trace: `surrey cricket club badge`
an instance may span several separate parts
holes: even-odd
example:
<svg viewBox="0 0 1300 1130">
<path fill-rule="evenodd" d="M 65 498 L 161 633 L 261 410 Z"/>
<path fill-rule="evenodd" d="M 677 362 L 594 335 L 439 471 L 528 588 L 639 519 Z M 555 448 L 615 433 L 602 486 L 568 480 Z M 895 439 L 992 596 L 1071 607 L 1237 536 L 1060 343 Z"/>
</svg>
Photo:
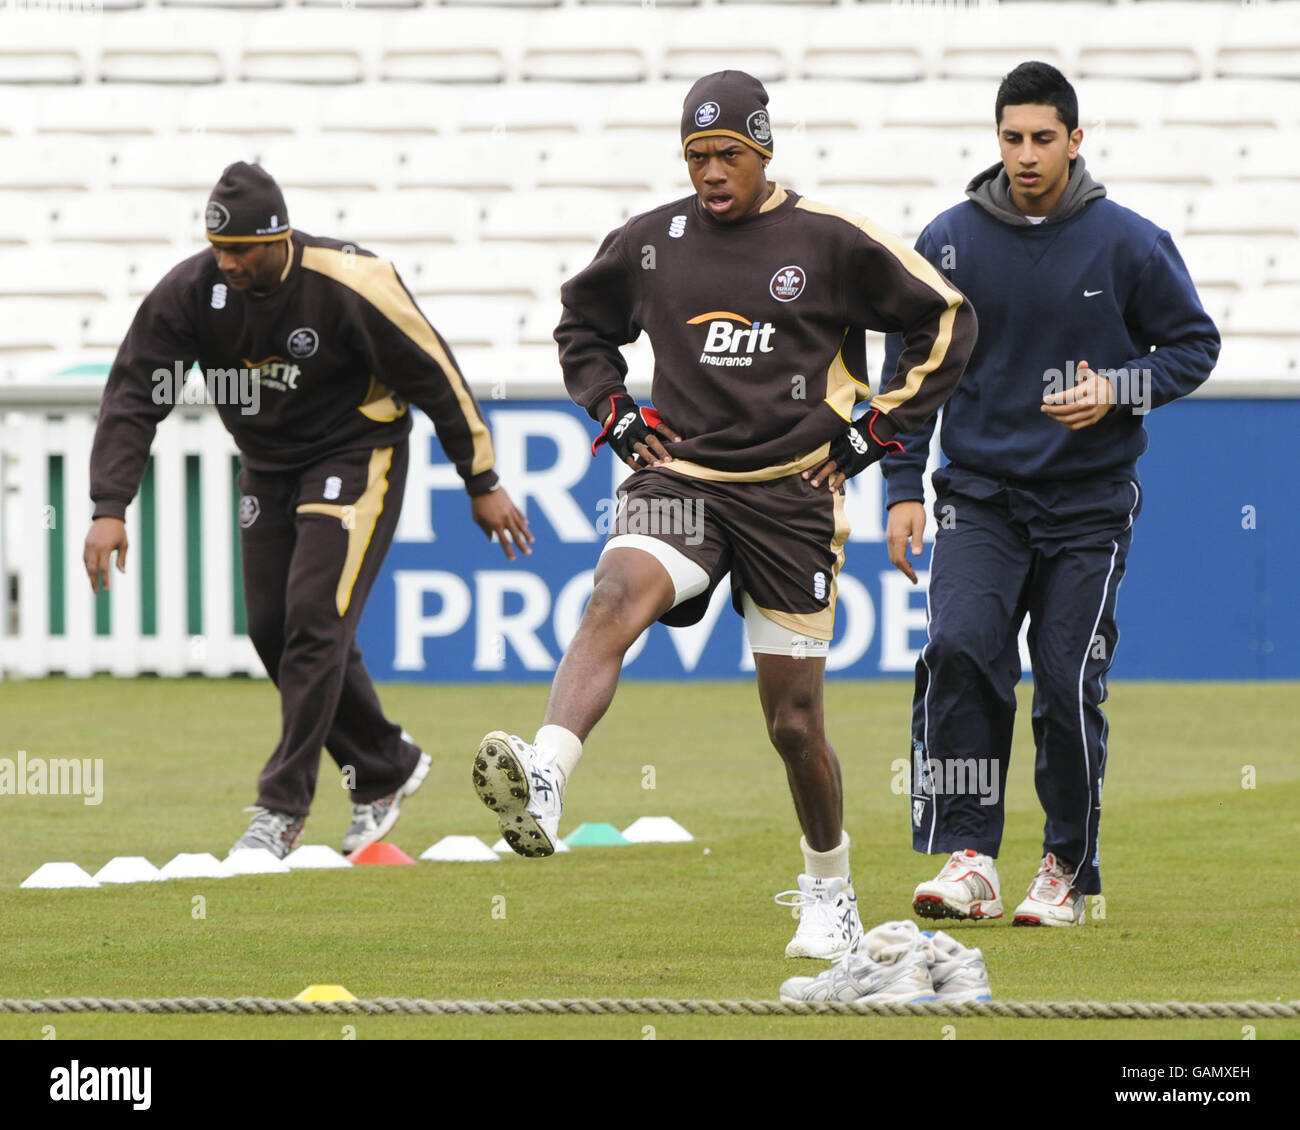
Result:
<svg viewBox="0 0 1300 1130">
<path fill-rule="evenodd" d="M 804 270 L 796 265 L 789 265 L 779 269 L 771 279 L 769 288 L 772 296 L 782 302 L 788 302 L 797 298 L 802 293 L 807 279 Z"/>
<path fill-rule="evenodd" d="M 288 351 L 292 357 L 299 360 L 309 358 L 315 354 L 319 346 L 319 337 L 316 331 L 308 327 L 302 327 L 291 332 L 287 340 Z"/>
<path fill-rule="evenodd" d="M 761 109 L 752 113 L 747 120 L 746 127 L 750 136 L 757 144 L 767 146 L 772 138 L 770 121 L 767 111 Z"/>
<path fill-rule="evenodd" d="M 706 127 L 712 124 L 718 117 L 720 113 L 720 106 L 715 102 L 709 101 L 700 105 L 695 112 L 695 124 L 700 127 Z"/>
<path fill-rule="evenodd" d="M 255 523 L 260 513 L 260 505 L 257 496 L 243 495 L 240 500 L 239 509 L 239 524 L 242 529 L 247 529 Z"/>
<path fill-rule="evenodd" d="M 207 231 L 214 234 L 222 231 L 230 221 L 230 214 L 227 208 L 219 202 L 210 200 L 207 205 L 205 215 L 205 223 Z"/>
</svg>

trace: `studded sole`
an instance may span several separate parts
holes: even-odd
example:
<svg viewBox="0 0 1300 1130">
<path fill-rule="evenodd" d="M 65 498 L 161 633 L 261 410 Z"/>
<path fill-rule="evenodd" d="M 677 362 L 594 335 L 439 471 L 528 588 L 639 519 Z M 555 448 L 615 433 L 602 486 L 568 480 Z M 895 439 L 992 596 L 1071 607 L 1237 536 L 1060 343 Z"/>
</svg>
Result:
<svg viewBox="0 0 1300 1130">
<path fill-rule="evenodd" d="M 531 798 L 527 773 L 504 732 L 495 731 L 485 736 L 476 753 L 472 777 L 477 794 L 483 803 L 497 815 L 502 836 L 515 853 L 527 857 L 544 857 L 554 854 L 556 845 L 526 808 Z"/>
</svg>

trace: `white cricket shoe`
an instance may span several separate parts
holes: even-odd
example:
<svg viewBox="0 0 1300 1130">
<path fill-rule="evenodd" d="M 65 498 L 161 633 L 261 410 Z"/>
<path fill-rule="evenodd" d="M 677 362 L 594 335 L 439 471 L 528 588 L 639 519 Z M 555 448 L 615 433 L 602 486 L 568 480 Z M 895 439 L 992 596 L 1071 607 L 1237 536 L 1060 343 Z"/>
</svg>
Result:
<svg viewBox="0 0 1300 1130">
<path fill-rule="evenodd" d="M 919 884 L 914 891 L 913 910 L 920 918 L 995 919 L 1003 916 L 999 881 L 994 860 L 971 849 L 953 852 L 948 862 L 934 880 Z"/>
<path fill-rule="evenodd" d="M 799 908 L 799 923 L 795 935 L 785 950 L 786 957 L 836 960 L 843 956 L 862 934 L 863 929 L 859 916 L 851 878 L 816 878 L 802 873 L 797 879 L 798 889 L 781 892 L 773 898 L 778 905 Z"/>
<path fill-rule="evenodd" d="M 1044 858 L 1025 898 L 1015 910 L 1013 926 L 1072 926 L 1083 923 L 1085 915 L 1084 896 L 1073 887 L 1075 872 L 1067 871 L 1053 853 L 1048 853 Z"/>
<path fill-rule="evenodd" d="M 514 852 L 527 857 L 549 856 L 555 853 L 562 805 L 561 785 L 552 764 L 538 762 L 536 748 L 514 735 L 494 730 L 484 737 L 475 756 L 473 778 L 476 791 L 485 805 L 497 814 L 502 836 Z"/>
<path fill-rule="evenodd" d="M 864 934 L 839 962 L 815 977 L 793 977 L 780 986 L 780 1000 L 788 1002 L 852 1001 L 863 1000 L 884 1003 L 932 1001 L 936 999 L 930 976 L 926 942 L 913 921 L 887 922 Z"/>
<path fill-rule="evenodd" d="M 929 971 L 938 1002 L 959 1003 L 992 1000 L 992 993 L 984 957 L 981 950 L 964 946 L 943 931 L 925 932 L 921 935 L 925 941 Z"/>
</svg>

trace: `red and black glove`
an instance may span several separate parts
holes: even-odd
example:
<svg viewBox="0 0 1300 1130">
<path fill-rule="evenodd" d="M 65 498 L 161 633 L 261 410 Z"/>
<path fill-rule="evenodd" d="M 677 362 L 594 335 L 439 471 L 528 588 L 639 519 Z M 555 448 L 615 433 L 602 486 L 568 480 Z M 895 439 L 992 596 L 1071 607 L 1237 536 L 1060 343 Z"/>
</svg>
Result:
<svg viewBox="0 0 1300 1130">
<path fill-rule="evenodd" d="M 671 437 L 658 430 L 662 424 L 659 412 L 651 407 L 639 407 L 632 397 L 624 395 L 611 395 L 610 399 L 612 415 L 604 430 L 597 436 L 592 446 L 593 457 L 601 444 L 608 443 L 617 458 L 625 462 L 629 459 L 640 460 L 634 451 L 635 445 L 645 443 L 647 437 L 653 434 L 663 442 L 671 442 Z"/>
<path fill-rule="evenodd" d="M 891 452 L 901 452 L 905 449 L 900 441 L 891 439 L 883 442 L 877 439 L 872 430 L 879 412 L 871 411 L 850 424 L 847 429 L 830 443 L 827 459 L 835 463 L 837 471 L 850 479 Z"/>
</svg>

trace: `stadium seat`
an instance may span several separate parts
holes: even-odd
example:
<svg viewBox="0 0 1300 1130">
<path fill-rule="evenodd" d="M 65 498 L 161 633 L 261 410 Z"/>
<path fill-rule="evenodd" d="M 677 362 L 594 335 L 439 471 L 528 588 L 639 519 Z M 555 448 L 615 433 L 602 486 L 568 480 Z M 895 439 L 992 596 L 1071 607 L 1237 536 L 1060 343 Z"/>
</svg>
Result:
<svg viewBox="0 0 1300 1130">
<path fill-rule="evenodd" d="M 47 20 L 43 13 L 12 10 L 0 13 L 0 84 L 76 84 L 84 81 L 88 70 L 87 60 L 94 52 L 95 21 L 78 17 L 58 19 L 52 12 Z"/>
<path fill-rule="evenodd" d="M 752 74 L 764 83 L 778 82 L 792 72 L 804 34 L 805 13 L 796 9 L 727 7 L 683 11 L 663 27 L 664 47 L 659 74 L 663 79 L 690 84 L 703 75 L 727 69 L 737 69 Z M 735 34 L 737 26 L 764 30 L 760 34 L 742 39 Z"/>
<path fill-rule="evenodd" d="M 1227 15 L 1227 6 L 1215 3 L 1201 3 L 1184 1 L 1165 4 L 1118 9 L 1104 20 L 1090 20 L 1079 50 L 1077 72 L 1081 79 L 1149 80 L 1183 82 L 1198 79 L 1206 69 L 1212 45 L 1220 38 Z"/>
<path fill-rule="evenodd" d="M 348 0 L 347 7 L 365 11 L 370 10 L 400 9 L 404 10 L 422 7 L 423 0 Z M 310 9 L 321 8 L 327 8 L 337 10 L 339 6 L 339 0 L 300 0 L 302 7 Z"/>
<path fill-rule="evenodd" d="M 1190 136 L 1179 136 L 1169 131 L 1108 130 L 1100 142 L 1089 146 L 1085 155 L 1089 169 L 1102 183 L 1135 181 L 1209 186 L 1226 170 L 1230 173 L 1237 165 L 1236 147 L 1232 137 L 1220 131 L 1199 131 Z"/>
<path fill-rule="evenodd" d="M 313 235 L 334 238 L 347 238 L 342 226 L 342 215 L 355 200 L 372 200 L 376 195 L 368 191 L 352 192 L 311 190 L 300 188 L 291 188 L 285 193 L 291 226 L 294 230 Z M 196 228 L 197 235 L 201 236 L 201 214 L 197 216 L 200 226 Z M 200 198 L 198 205 L 204 204 Z"/>
<path fill-rule="evenodd" d="M 378 63 L 378 76 L 385 82 L 498 83 L 517 76 L 519 42 L 526 24 L 523 12 L 477 11 L 469 20 L 461 13 L 449 10 L 423 10 L 399 15 L 389 23 Z"/>
<path fill-rule="evenodd" d="M 813 17 L 808 28 L 796 72 L 799 78 L 822 80 L 870 80 L 884 82 L 915 82 L 925 77 L 932 67 L 933 20 L 902 20 L 895 14 L 866 9 L 839 8 Z"/>
<path fill-rule="evenodd" d="M 107 148 L 103 142 L 93 139 L 82 140 L 74 147 L 61 140 L 42 138 L 36 140 L 18 139 L 0 139 L 0 189 L 20 189 L 45 192 L 82 192 L 101 188 L 107 164 Z"/>
<path fill-rule="evenodd" d="M 1297 131 L 1259 131 L 1244 139 L 1244 154 L 1236 171 L 1238 181 L 1243 184 L 1260 183 L 1276 183 L 1280 185 L 1289 185 L 1294 192 L 1300 181 L 1300 149 L 1296 146 Z"/>
<path fill-rule="evenodd" d="M 526 308 L 519 335 L 520 344 L 526 346 L 549 346 L 553 351 L 557 348 L 553 336 L 553 332 L 558 324 L 562 313 L 562 307 L 557 297 L 532 302 Z"/>
<path fill-rule="evenodd" d="M 451 9 L 462 8 L 469 8 L 481 11 L 486 9 L 535 8 L 555 8 L 561 6 L 563 0 L 433 0 L 437 4 Z"/>
<path fill-rule="evenodd" d="M 524 304 L 519 299 L 478 295 L 470 297 L 448 295 L 426 296 L 420 298 L 421 309 L 440 334 L 451 344 L 454 350 L 472 346 L 502 348 L 517 345 Z"/>
<path fill-rule="evenodd" d="M 242 32 L 239 22 L 217 12 L 181 12 L 158 9 L 142 9 L 116 14 L 105 20 L 97 73 L 102 82 L 112 82 L 202 85 L 220 82 L 233 72 L 233 64 Z"/>
<path fill-rule="evenodd" d="M 309 91 L 310 95 L 317 108 L 316 119 L 318 128 L 323 134 L 340 133 L 361 133 L 377 135 L 403 135 L 415 139 L 437 135 L 451 128 L 448 122 L 447 103 L 452 96 L 449 92 L 423 84 L 366 83 L 332 91 Z"/>
<path fill-rule="evenodd" d="M 937 187 L 949 181 L 963 184 L 989 161 L 987 153 L 977 154 L 962 135 L 940 130 L 908 130 L 896 129 L 869 133 L 855 144 L 835 147 L 823 163 L 818 176 L 822 183 Z"/>
<path fill-rule="evenodd" d="M 649 145 L 638 136 L 596 135 L 577 139 L 568 139 L 546 145 L 537 173 L 537 183 L 540 188 L 594 188 L 625 193 L 648 193 L 665 179 L 668 171 L 682 162 L 680 142 L 664 138 Z"/>
<path fill-rule="evenodd" d="M 224 9 L 247 10 L 265 10 L 283 7 L 288 0 L 157 0 L 159 6 L 165 8 L 188 9 Z M 358 0 L 351 0 L 354 4 Z"/>
<path fill-rule="evenodd" d="M 81 337 L 81 347 L 89 349 L 117 350 L 125 336 L 139 308 L 139 302 L 134 300 L 121 300 L 101 303 L 90 308 Z"/>
<path fill-rule="evenodd" d="M 261 163 L 287 193 L 292 189 L 375 191 L 391 187 L 402 154 L 390 139 L 367 137 L 363 135 L 331 135 L 317 139 L 302 137 L 268 140 L 260 146 Z"/>
<path fill-rule="evenodd" d="M 1226 32 L 1219 40 L 1213 63 L 1214 74 L 1223 78 L 1288 79 L 1293 80 L 1300 76 L 1300 5 L 1291 2 L 1268 5 L 1236 6 L 1228 21 Z"/>
<path fill-rule="evenodd" d="M 1189 234 L 1228 234 L 1294 237 L 1300 235 L 1300 217 L 1296 214 L 1294 193 L 1274 188 L 1232 186 L 1207 190 L 1195 198 L 1187 226 Z"/>
<path fill-rule="evenodd" d="M 1188 235 L 1177 241 L 1178 249 L 1196 285 L 1236 291 L 1256 288 L 1268 279 L 1272 263 L 1272 240 L 1222 235 Z"/>
<path fill-rule="evenodd" d="M 333 85 L 359 82 L 367 76 L 372 37 L 361 33 L 355 13 L 343 11 L 278 12 L 249 22 L 238 69 L 240 81 L 278 82 Z"/>
<path fill-rule="evenodd" d="M 1075 84 L 1079 102 L 1079 123 L 1085 132 L 1085 146 L 1090 146 L 1110 131 L 1157 130 L 1162 122 L 1164 106 L 1180 91 L 1200 84 L 1162 84 L 1123 79 L 1081 79 Z"/>
<path fill-rule="evenodd" d="M 437 95 L 439 103 L 448 103 L 443 107 L 449 128 L 472 134 L 492 134 L 497 137 L 527 134 L 530 139 L 570 137 L 600 129 L 604 96 L 609 91 L 626 89 L 622 84 L 602 88 L 595 84 L 530 82 L 525 91 L 513 84 L 471 88 L 459 87 Z"/>
<path fill-rule="evenodd" d="M 529 300 L 549 298 L 557 294 L 561 283 L 590 261 L 591 253 L 573 255 L 563 250 L 536 244 L 489 244 L 481 245 L 472 255 L 460 248 L 423 251 L 413 248 L 404 257 L 401 272 L 409 288 L 418 296 L 445 295 L 491 295 Z"/>
<path fill-rule="evenodd" d="M 92 243 L 167 246 L 186 237 L 194 207 L 180 194 L 154 191 L 110 194 L 98 193 L 66 198 L 52 210 L 50 233 L 54 243 Z"/>
<path fill-rule="evenodd" d="M 1221 352 L 1210 381 L 1300 380 L 1300 338 L 1293 337 L 1285 340 L 1258 338 L 1228 334 L 1223 337 Z"/>
<path fill-rule="evenodd" d="M 232 134 L 255 141 L 262 138 L 285 137 L 311 133 L 317 122 L 320 95 L 317 91 L 274 83 L 240 83 L 198 88 L 184 92 L 178 100 L 176 127 L 178 131 L 217 134 Z"/>
<path fill-rule="evenodd" d="M 1051 3 L 1008 10 L 990 9 L 956 10 L 940 22 L 938 69 L 941 78 L 957 80 L 984 80 L 994 84 L 1020 63 L 1028 59 L 1040 60 L 1066 71 L 1073 71 L 1075 38 L 1079 35 L 1075 11 Z"/>
<path fill-rule="evenodd" d="M 0 272 L 0 297 L 41 298 L 58 298 L 90 303 L 121 296 L 125 285 L 127 263 L 121 250 L 98 247 L 71 249 L 45 246 L 38 248 L 25 248 L 5 253 L 5 271 Z"/>
<path fill-rule="evenodd" d="M 65 351 L 75 349 L 80 343 L 83 316 L 76 304 L 31 298 L 2 298 L 0 302 L 0 354 L 27 354 L 37 352 Z"/>
<path fill-rule="evenodd" d="M 1169 88 L 1161 117 L 1164 125 L 1186 129 L 1235 128 L 1252 130 L 1287 129 L 1294 125 L 1296 100 L 1294 83 L 1260 80 L 1256 81 L 1209 81 L 1179 84 Z"/>
<path fill-rule="evenodd" d="M 405 161 L 397 168 L 397 185 L 402 188 L 445 188 L 494 193 L 528 189 L 533 185 L 542 142 L 526 137 L 512 139 L 509 145 L 487 136 L 458 136 L 433 140 L 410 146 L 405 152 Z"/>
<path fill-rule="evenodd" d="M 213 135 L 185 135 L 175 138 L 128 141 L 119 148 L 116 161 L 107 173 L 109 188 L 162 188 L 199 194 L 205 199 L 223 170 L 234 161 L 259 162 L 260 151 L 243 139 Z"/>
<path fill-rule="evenodd" d="M 1300 309 L 1300 285 L 1278 285 L 1252 289 L 1243 293 L 1232 305 L 1225 329 L 1233 334 L 1266 337 L 1300 338 L 1297 322 L 1297 313 Z"/>
<path fill-rule="evenodd" d="M 168 133 L 175 127 L 177 102 L 171 98 L 160 98 L 157 87 L 149 85 L 115 85 L 110 87 L 82 86 L 66 89 L 52 89 L 42 92 L 37 108 L 34 128 L 42 135 L 58 135 L 69 134 L 108 137 L 148 136 Z"/>
<path fill-rule="evenodd" d="M 405 191 L 372 195 L 368 198 L 359 197 L 345 208 L 336 235 L 369 246 L 374 243 L 401 244 L 428 244 L 477 243 L 481 207 L 479 201 L 470 193 L 447 191 Z"/>
<path fill-rule="evenodd" d="M 995 83 L 963 81 L 934 81 L 922 84 L 902 86 L 898 88 L 866 88 L 860 96 L 865 109 L 868 103 L 877 106 L 882 127 L 887 130 L 898 128 L 906 129 L 929 128 L 983 138 L 985 146 L 992 146 L 996 158 L 994 110 L 997 87 Z"/>
<path fill-rule="evenodd" d="M 602 12 L 569 10 L 558 12 L 532 22 L 525 36 L 519 74 L 527 81 L 594 82 L 622 82 L 643 81 L 656 71 L 664 16 L 652 10 L 621 11 L 615 16 Z"/>
<path fill-rule="evenodd" d="M 500 197 L 487 205 L 481 231 L 483 241 L 503 240 L 518 242 L 589 244 L 592 252 L 608 232 L 621 225 L 625 218 L 618 204 L 609 194 L 590 189 L 540 190 L 527 194 L 512 194 Z"/>
</svg>

